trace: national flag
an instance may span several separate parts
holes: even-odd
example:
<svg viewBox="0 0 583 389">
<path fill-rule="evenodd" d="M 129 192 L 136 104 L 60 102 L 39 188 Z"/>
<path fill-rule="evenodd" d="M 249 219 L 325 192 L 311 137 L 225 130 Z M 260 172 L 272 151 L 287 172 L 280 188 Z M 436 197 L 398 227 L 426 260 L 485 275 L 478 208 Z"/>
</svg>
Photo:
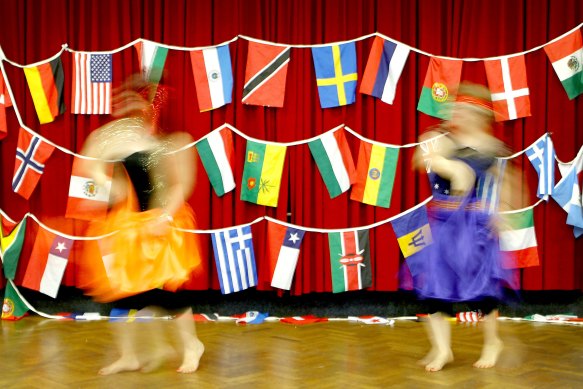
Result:
<svg viewBox="0 0 583 389">
<path fill-rule="evenodd" d="M 567 224 L 574 226 L 574 233 L 575 237 L 583 236 L 583 209 L 581 187 L 579 183 L 581 173 L 583 170 L 583 148 L 581 148 L 575 159 L 560 181 L 555 186 L 553 190 L 552 197 L 567 213 Z"/>
<path fill-rule="evenodd" d="M 371 143 L 361 140 L 356 171 L 356 181 L 353 186 L 350 198 L 367 204 L 389 208 L 390 204 L 398 159 L 399 149 L 394 147 L 386 147 L 375 143 Z"/>
<path fill-rule="evenodd" d="M 491 94 L 491 98 L 496 121 L 502 121 L 515 119 L 530 116 L 530 108 L 529 89 L 527 83 L 525 60 L 524 55 L 510 57 L 504 57 L 500 59 L 484 61 L 488 83 Z"/>
<path fill-rule="evenodd" d="M 227 294 L 240 291 L 257 285 L 257 273 L 252 238 L 252 234 L 250 226 L 231 228 L 212 233 L 212 241 L 218 275 L 222 293 Z"/>
<path fill-rule="evenodd" d="M 581 30 L 578 29 L 557 41 L 549 44 L 544 47 L 547 54 L 558 77 L 566 91 L 569 99 L 573 99 L 583 92 L 583 42 Z"/>
<path fill-rule="evenodd" d="M 190 55 L 199 107 L 201 112 L 210 110 L 221 107 L 231 102 L 232 98 L 233 80 L 229 44 L 205 49 L 191 51 Z"/>
<path fill-rule="evenodd" d="M 501 252 L 505 255 L 505 267 L 510 268 L 521 268 L 539 265 L 539 260 L 536 236 L 534 225 L 533 210 L 529 209 L 527 210 L 509 213 L 501 213 L 500 216 L 502 221 L 501 225 L 502 227 L 499 233 L 499 244 Z"/>
<path fill-rule="evenodd" d="M 3 72 L 0 71 L 0 140 L 4 138 L 7 134 L 6 109 L 8 107 L 12 105 L 8 91 L 4 81 L 4 77 Z"/>
<path fill-rule="evenodd" d="M 128 322 L 126 323 L 138 321 L 139 317 L 137 315 L 139 310 L 135 309 L 112 308 L 110 312 L 109 319 L 110 322 Z"/>
<path fill-rule="evenodd" d="M 484 209 L 490 214 L 497 213 L 498 209 L 500 193 L 504 178 L 506 168 L 507 160 L 499 158 L 497 158 L 494 163 L 495 169 L 488 169 L 488 171 L 477 180 L 476 189 L 476 195 Z"/>
<path fill-rule="evenodd" d="M 279 289 L 290 290 L 292 281 L 294 276 L 299 256 L 301 243 L 304 237 L 305 231 L 289 226 L 286 226 L 271 222 L 268 222 L 267 229 L 267 234 L 268 256 L 270 267 L 270 275 L 272 275 L 271 286 Z"/>
<path fill-rule="evenodd" d="M 537 197 L 548 199 L 548 195 L 551 195 L 555 184 L 554 174 L 555 168 L 555 152 L 552 140 L 548 134 L 544 134 L 528 148 L 526 150 L 526 154 L 536 171 L 539 177 L 539 180 L 537 192 Z"/>
<path fill-rule="evenodd" d="M 420 143 L 419 146 L 426 169 L 426 172 L 429 174 L 431 171 L 431 161 L 432 155 L 439 150 L 439 143 L 438 138 L 434 137 Z"/>
<path fill-rule="evenodd" d="M 65 112 L 64 93 L 63 94 L 64 84 L 64 75 L 62 63 L 60 56 L 50 61 L 36 66 L 25 67 L 23 68 L 36 111 L 40 124 L 49 123 L 54 121 L 55 117 Z"/>
<path fill-rule="evenodd" d="M 393 104 L 396 92 L 398 82 L 409 54 L 410 50 L 407 46 L 387 40 L 377 36 L 374 40 L 372 46 L 368 61 L 365 69 L 362 82 L 360 88 L 360 93 L 371 95 L 380 99 L 384 102 L 389 104 Z"/>
<path fill-rule="evenodd" d="M 465 312 L 460 312 L 456 313 L 456 321 L 461 322 L 476 322 L 481 321 L 483 320 L 483 316 L 481 312 L 477 311 L 467 311 Z"/>
<path fill-rule="evenodd" d="M 2 258 L 4 275 L 8 280 L 13 280 L 16 274 L 18 264 L 21 253 L 26 231 L 26 217 L 22 219 L 19 223 L 15 225 L 11 223 L 11 231 L 5 235 L 4 228 L 5 220 L 0 216 L 2 220 L 2 226 L 0 226 L 0 247 L 2 254 Z"/>
<path fill-rule="evenodd" d="M 224 128 L 211 132 L 208 136 L 196 143 L 195 145 L 205 170 L 217 196 L 221 196 L 235 188 L 235 184 L 233 172 L 234 166 L 234 150 L 231 130 L 228 128 Z"/>
<path fill-rule="evenodd" d="M 12 188 L 14 192 L 19 194 L 26 199 L 30 197 L 44 171 L 45 163 L 52 154 L 54 147 L 40 139 L 40 137 L 32 134 L 22 128 L 20 128 L 17 146 Z"/>
<path fill-rule="evenodd" d="M 112 79 L 112 54 L 101 54 L 74 52 L 72 94 L 73 114 L 111 114 Z"/>
<path fill-rule="evenodd" d="M 329 318 L 317 317 L 314 315 L 304 315 L 302 316 L 284 317 L 280 319 L 280 322 L 283 323 L 295 325 L 302 325 L 311 324 L 319 322 L 327 322 Z"/>
<path fill-rule="evenodd" d="M 394 320 L 389 320 L 389 319 L 377 316 L 349 316 L 348 319 L 350 321 L 354 321 L 360 323 L 371 325 L 390 325 L 394 324 Z"/>
<path fill-rule="evenodd" d="M 242 98 L 242 102 L 246 104 L 274 107 L 283 107 L 287 70 L 290 59 L 291 47 L 279 46 L 251 41 L 249 41 L 247 63 L 245 73 L 245 80 Z"/>
<path fill-rule="evenodd" d="M 97 183 L 92 177 L 93 173 L 91 165 L 92 161 L 79 157 L 74 157 L 71 176 L 68 201 L 64 217 L 85 220 L 93 220 L 105 217 L 108 208 L 109 198 L 112 182 L 113 168 L 113 164 L 109 163 L 104 163 L 104 183 Z"/>
<path fill-rule="evenodd" d="M 8 280 L 5 289 L 5 293 L 3 302 L 1 320 L 19 320 L 27 314 L 28 310 L 28 306 L 24 301 L 22 297 L 18 292 L 12 280 Z"/>
<path fill-rule="evenodd" d="M 246 158 L 243 171 L 241 195 L 241 200 L 247 201 L 262 205 L 268 206 L 277 207 L 279 193 L 281 184 L 281 180 L 287 147 L 282 145 L 261 143 L 248 140 L 246 150 Z"/>
<path fill-rule="evenodd" d="M 315 140 L 308 143 L 311 152 L 320 173 L 332 199 L 347 191 L 355 180 L 356 173 L 350 149 L 345 136 L 343 128 L 335 131 L 326 133 L 322 135 Z"/>
<path fill-rule="evenodd" d="M 234 315 L 236 318 L 235 322 L 240 325 L 253 324 L 260 324 L 264 322 L 267 317 L 269 317 L 269 314 L 256 311 L 249 311 L 245 313 L 240 315 Z"/>
<path fill-rule="evenodd" d="M 69 256 L 74 241 L 40 228 L 37 234 L 25 275 L 23 279 L 22 286 L 38 291 L 54 298 L 56 298 L 68 261 Z"/>
<path fill-rule="evenodd" d="M 443 119 L 447 119 L 449 113 L 443 108 L 448 101 L 454 100 L 460 81 L 463 61 L 431 57 L 419 100 L 417 109 L 425 114 Z"/>
<path fill-rule="evenodd" d="M 372 286 L 372 272 L 370 259 L 369 238 L 369 230 L 362 230 L 360 231 L 348 231 L 328 233 L 332 277 L 333 293 L 363 289 Z"/>
<path fill-rule="evenodd" d="M 413 277 L 419 275 L 419 264 L 414 257 L 415 254 L 424 249 L 432 243 L 432 235 L 429 223 L 426 206 L 424 206 L 408 211 L 397 218 L 392 220 L 391 223 L 401 250 Z"/>
<path fill-rule="evenodd" d="M 159 84 L 164 71 L 164 67 L 168 52 L 168 48 L 160 46 L 154 42 L 146 41 L 141 41 L 133 45 L 138 54 L 139 65 L 144 79 L 154 84 Z"/>
<path fill-rule="evenodd" d="M 312 52 L 321 107 L 324 108 L 343 106 L 354 103 L 356 98 L 357 74 L 357 66 L 355 42 L 347 42 L 349 43 L 331 45 L 322 47 L 313 47 Z"/>
<path fill-rule="evenodd" d="M 196 322 L 212 322 L 217 321 L 217 320 L 206 314 L 199 314 L 195 313 L 194 315 L 193 313 L 193 320 Z"/>
</svg>

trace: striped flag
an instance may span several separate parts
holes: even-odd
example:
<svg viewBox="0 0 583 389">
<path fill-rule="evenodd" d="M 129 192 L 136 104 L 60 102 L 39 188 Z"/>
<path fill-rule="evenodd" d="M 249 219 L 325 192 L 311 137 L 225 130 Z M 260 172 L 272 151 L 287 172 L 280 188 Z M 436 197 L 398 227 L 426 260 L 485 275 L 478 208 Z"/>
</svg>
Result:
<svg viewBox="0 0 583 389">
<path fill-rule="evenodd" d="M 232 131 L 228 128 L 223 128 L 214 131 L 195 145 L 211 184 L 217 196 L 221 196 L 231 191 L 235 188 L 235 183 L 233 174 L 234 162 L 234 150 L 232 136 Z"/>
<path fill-rule="evenodd" d="M 460 82 L 463 61 L 459 60 L 453 60 L 441 58 L 431 57 L 419 100 L 417 109 L 425 114 L 443 119 L 447 119 L 448 112 L 443 108 L 447 102 L 454 99 Z"/>
<path fill-rule="evenodd" d="M 582 188 L 579 183 L 581 174 L 583 170 L 583 146 L 568 170 L 565 171 L 562 178 L 555 186 L 551 197 L 568 213 L 566 224 L 574 226 L 574 234 L 577 238 L 583 234 L 583 217 Z"/>
<path fill-rule="evenodd" d="M 26 217 L 22 219 L 19 223 L 15 225 L 12 222 L 11 230 L 6 236 L 4 233 L 5 218 L 0 217 L 1 221 L 0 232 L 0 249 L 2 253 L 2 265 L 5 278 L 13 280 L 16 274 L 17 268 L 21 253 L 26 231 Z"/>
<path fill-rule="evenodd" d="M 407 258 L 415 254 L 429 246 L 433 241 L 426 208 L 424 205 L 406 213 L 391 221 L 392 226 L 404 257 Z M 413 269 L 411 274 L 415 275 Z"/>
<path fill-rule="evenodd" d="M 91 162 L 82 158 L 75 157 L 73 163 L 67 205 L 64 217 L 85 220 L 92 220 L 105 217 L 108 207 L 110 190 L 111 190 L 113 170 L 113 164 L 109 163 L 104 163 L 105 182 L 100 184 L 96 183 L 92 177 L 91 166 Z"/>
<path fill-rule="evenodd" d="M 312 155 L 317 165 L 319 171 L 332 199 L 347 191 L 355 180 L 356 173 L 351 153 L 342 128 L 333 132 L 328 132 L 324 134 L 317 139 L 308 143 Z"/>
<path fill-rule="evenodd" d="M 43 141 L 37 136 L 30 133 L 22 128 L 20 129 L 16 153 L 16 158 L 12 183 L 12 187 L 14 192 L 19 194 L 27 200 L 34 190 L 40 178 L 44 171 L 45 163 L 51 155 L 54 149 L 53 146 Z"/>
<path fill-rule="evenodd" d="M 372 272 L 370 260 L 369 239 L 369 230 L 363 230 L 359 231 L 349 231 L 328 233 L 332 278 L 333 293 L 358 290 L 372 286 Z"/>
<path fill-rule="evenodd" d="M 226 45 L 200 50 L 191 51 L 190 55 L 199 107 L 201 112 L 218 108 L 232 102 L 233 77 L 232 72 L 229 45 Z"/>
<path fill-rule="evenodd" d="M 505 121 L 530 116 L 530 108 L 529 89 L 527 84 L 526 69 L 524 55 L 510 57 L 504 57 L 500 59 L 484 61 L 493 107 L 495 114 L 496 121 Z"/>
<path fill-rule="evenodd" d="M 476 186 L 476 194 L 484 208 L 489 214 L 495 214 L 498 210 L 500 193 L 503 183 L 507 160 L 503 159 L 497 158 L 495 162 L 495 170 L 490 169 L 478 179 Z"/>
<path fill-rule="evenodd" d="M 111 114 L 112 77 L 112 54 L 95 54 L 91 53 L 73 52 L 73 67 L 72 100 L 73 107 L 72 114 Z"/>
<path fill-rule="evenodd" d="M 138 54 L 139 65 L 144 79 L 155 84 L 159 84 L 164 71 L 164 67 L 168 52 L 168 48 L 163 47 L 153 42 L 147 41 L 140 41 L 134 45 L 135 48 Z"/>
<path fill-rule="evenodd" d="M 376 144 L 372 144 L 361 140 L 356 171 L 356 181 L 352 189 L 350 199 L 367 204 L 389 208 L 390 204 L 398 158 L 399 148 L 387 147 Z"/>
<path fill-rule="evenodd" d="M 321 107 L 326 108 L 349 105 L 354 103 L 356 99 L 357 73 L 357 66 L 355 42 L 347 42 L 349 43 L 339 44 L 321 47 L 313 47 L 312 52 Z"/>
<path fill-rule="evenodd" d="M 4 138 L 7 134 L 6 109 L 7 107 L 12 106 L 9 93 L 5 84 L 4 77 L 3 73 L 0 70 L 0 140 Z"/>
<path fill-rule="evenodd" d="M 282 145 L 261 143 L 248 140 L 246 150 L 246 158 L 243 171 L 241 195 L 241 200 L 252 202 L 261 205 L 277 207 L 283 169 L 287 147 Z"/>
<path fill-rule="evenodd" d="M 22 286 L 38 291 L 54 298 L 56 298 L 68 261 L 69 255 L 73 245 L 73 240 L 57 235 L 40 228 L 37 234 L 25 275 L 23 279 Z"/>
<path fill-rule="evenodd" d="M 506 255 L 504 263 L 505 267 L 510 268 L 521 268 L 539 265 L 539 258 L 537 248 L 537 243 L 532 208 L 524 211 L 500 214 L 503 228 L 500 232 L 499 243 L 501 252 Z"/>
<path fill-rule="evenodd" d="M 544 47 L 546 53 L 558 77 L 566 91 L 569 99 L 573 99 L 583 93 L 583 42 L 581 30 L 577 29 L 570 34 L 553 43 L 549 44 Z"/>
<path fill-rule="evenodd" d="M 245 73 L 245 82 L 243 91 L 242 102 L 246 104 L 276 107 L 283 107 L 285 87 L 288 66 L 290 59 L 291 48 L 266 44 L 250 41 L 248 48 L 248 52 L 247 63 Z"/>
<path fill-rule="evenodd" d="M 302 325 L 311 324 L 319 322 L 327 322 L 328 318 L 321 317 L 317 317 L 314 315 L 306 315 L 302 316 L 284 317 L 280 319 L 280 322 L 283 323 L 295 325 Z"/>
<path fill-rule="evenodd" d="M 61 58 L 57 57 L 51 61 L 37 66 L 27 67 L 23 68 L 36 111 L 40 124 L 49 123 L 54 121 L 55 117 L 65 112 L 64 96 L 63 92 L 64 84 L 64 73 Z"/>
<path fill-rule="evenodd" d="M 212 242 L 216 266 L 222 293 L 227 294 L 244 290 L 257 285 L 257 273 L 252 238 L 252 234 L 250 226 L 230 228 L 212 234 Z"/>
<path fill-rule="evenodd" d="M 389 104 L 393 104 L 399 79 L 403 70 L 410 51 L 408 47 L 402 44 L 392 42 L 377 36 L 374 40 L 365 70 L 360 88 L 360 93 L 371 95 L 380 99 L 384 102 Z"/>
<path fill-rule="evenodd" d="M 537 197 L 548 199 L 548 195 L 552 194 L 555 183 L 554 173 L 555 169 L 555 153 L 552 140 L 548 134 L 544 134 L 528 148 L 526 150 L 526 154 L 536 171 L 539 177 L 539 180 L 537 192 Z"/>
<path fill-rule="evenodd" d="M 270 275 L 272 275 L 271 286 L 279 289 L 290 290 L 293 278 L 296 268 L 300 251 L 300 247 L 305 233 L 305 231 L 290 226 L 286 226 L 271 222 L 268 222 L 267 228 L 267 235 L 268 257 L 270 268 Z"/>
</svg>

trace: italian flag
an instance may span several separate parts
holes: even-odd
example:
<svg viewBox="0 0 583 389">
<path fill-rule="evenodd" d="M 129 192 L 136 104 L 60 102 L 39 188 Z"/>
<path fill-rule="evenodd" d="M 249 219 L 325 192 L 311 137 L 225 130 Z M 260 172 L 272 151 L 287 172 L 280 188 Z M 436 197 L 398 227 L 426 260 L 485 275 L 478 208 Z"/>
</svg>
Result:
<svg viewBox="0 0 583 389">
<path fill-rule="evenodd" d="M 578 28 L 577 30 L 557 41 L 548 45 L 544 48 L 560 81 L 568 94 L 569 99 L 573 99 L 583 92 L 583 41 L 581 32 Z"/>
<path fill-rule="evenodd" d="M 357 179 L 353 187 L 351 194 L 351 199 L 367 204 L 389 208 L 390 204 L 398 158 L 399 149 L 361 141 L 356 172 Z"/>
<path fill-rule="evenodd" d="M 233 174 L 234 156 L 234 150 L 231 130 L 227 128 L 213 131 L 204 139 L 196 143 L 196 148 L 215 192 L 219 197 L 231 191 L 235 188 L 235 183 Z"/>
<path fill-rule="evenodd" d="M 281 180 L 287 147 L 282 145 L 261 143 L 252 141 L 247 141 L 246 154 L 242 181 L 241 200 L 252 202 L 261 205 L 277 207 L 279 193 L 281 184 Z"/>
<path fill-rule="evenodd" d="M 500 249 L 505 256 L 504 261 L 504 267 L 509 268 L 521 268 L 539 265 L 539 260 L 537 248 L 537 244 L 533 218 L 533 209 L 511 213 L 501 214 L 503 225 L 499 239 Z"/>
<path fill-rule="evenodd" d="M 454 60 L 432 57 L 429 64 L 417 109 L 425 114 L 443 119 L 447 119 L 447 113 L 443 108 L 445 103 L 454 99 L 460 81 L 463 61 L 461 60 Z"/>
<path fill-rule="evenodd" d="M 308 144 L 321 175 L 332 199 L 347 191 L 355 180 L 355 169 L 350 150 L 343 129 L 328 132 Z"/>
</svg>

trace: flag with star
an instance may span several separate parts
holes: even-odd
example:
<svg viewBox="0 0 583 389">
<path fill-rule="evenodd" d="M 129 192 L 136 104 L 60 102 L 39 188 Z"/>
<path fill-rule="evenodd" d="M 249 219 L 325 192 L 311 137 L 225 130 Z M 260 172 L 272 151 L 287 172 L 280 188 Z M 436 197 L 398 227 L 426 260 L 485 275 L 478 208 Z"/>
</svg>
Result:
<svg viewBox="0 0 583 389">
<path fill-rule="evenodd" d="M 74 242 L 73 240 L 55 234 L 42 228 L 39 228 L 32 251 L 31 255 L 22 284 L 22 286 L 38 291 L 54 298 L 56 298 L 68 261 L 69 255 Z"/>
<path fill-rule="evenodd" d="M 268 247 L 268 257 L 270 268 L 271 282 L 271 286 L 279 289 L 290 290 L 293 278 L 296 268 L 300 251 L 300 246 L 304 237 L 305 231 L 289 226 L 280 225 L 280 224 L 268 221 L 267 237 Z"/>
<path fill-rule="evenodd" d="M 326 108 L 349 105 L 354 103 L 356 98 L 357 76 L 357 66 L 355 42 L 348 42 L 348 43 L 319 47 L 313 47 L 312 52 L 321 107 Z"/>
<path fill-rule="evenodd" d="M 72 98 L 72 114 L 111 114 L 112 81 L 112 54 L 106 54 L 86 53 L 80 52 L 73 52 L 73 67 Z"/>
<path fill-rule="evenodd" d="M 247 201 L 262 205 L 277 207 L 279 193 L 281 184 L 281 180 L 287 147 L 281 145 L 263 143 L 247 140 L 246 155 L 242 179 L 241 200 Z"/>
</svg>

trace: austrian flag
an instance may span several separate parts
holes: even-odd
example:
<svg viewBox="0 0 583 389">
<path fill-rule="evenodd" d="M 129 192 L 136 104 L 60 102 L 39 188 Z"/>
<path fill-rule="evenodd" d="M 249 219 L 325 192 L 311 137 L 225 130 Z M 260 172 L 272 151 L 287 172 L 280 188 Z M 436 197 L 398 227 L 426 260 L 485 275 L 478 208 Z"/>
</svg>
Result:
<svg viewBox="0 0 583 389">
<path fill-rule="evenodd" d="M 30 133 L 22 128 L 20 129 L 16 153 L 16 158 L 12 183 L 12 187 L 14 192 L 19 194 L 26 199 L 30 197 L 44 171 L 45 163 L 51 155 L 54 149 L 53 146 L 43 141 L 37 136 Z"/>
<path fill-rule="evenodd" d="M 524 55 L 505 58 L 484 61 L 496 121 L 503 121 L 526 117 L 531 115 L 530 110 L 529 89 L 527 84 L 526 69 Z"/>
<path fill-rule="evenodd" d="M 328 234 L 333 288 L 334 293 L 357 290 L 372 286 L 372 276 L 370 260 L 369 243 L 369 230 L 362 231 L 352 231 L 334 232 Z"/>
</svg>

